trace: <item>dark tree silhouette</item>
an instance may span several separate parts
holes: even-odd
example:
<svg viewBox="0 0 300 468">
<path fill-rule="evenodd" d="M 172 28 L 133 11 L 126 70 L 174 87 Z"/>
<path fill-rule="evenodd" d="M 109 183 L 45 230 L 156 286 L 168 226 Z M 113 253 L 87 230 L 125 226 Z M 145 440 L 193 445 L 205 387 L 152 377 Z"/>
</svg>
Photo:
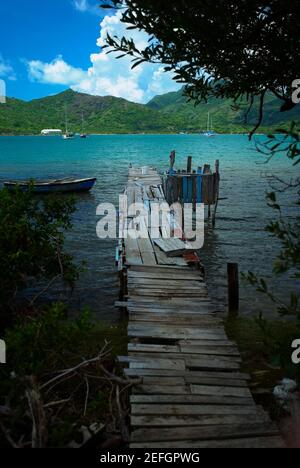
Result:
<svg viewBox="0 0 300 468">
<path fill-rule="evenodd" d="M 290 110 L 295 105 L 291 100 L 293 80 L 300 78 L 300 1 L 272 0 L 178 0 L 169 1 L 163 0 L 111 0 L 103 7 L 118 8 L 122 10 L 122 21 L 131 25 L 128 29 L 140 29 L 148 33 L 150 37 L 149 43 L 145 49 L 139 50 L 131 39 L 108 36 L 107 41 L 110 52 L 114 51 L 121 52 L 120 58 L 125 54 L 133 57 L 133 67 L 143 62 L 164 63 L 166 71 L 175 71 L 175 79 L 186 85 L 185 93 L 196 103 L 207 99 L 211 96 L 230 98 L 237 102 L 241 99 L 247 100 L 251 109 L 254 102 L 259 101 L 258 127 L 262 121 L 264 100 L 267 92 L 271 92 L 282 101 L 281 111 Z"/>
</svg>

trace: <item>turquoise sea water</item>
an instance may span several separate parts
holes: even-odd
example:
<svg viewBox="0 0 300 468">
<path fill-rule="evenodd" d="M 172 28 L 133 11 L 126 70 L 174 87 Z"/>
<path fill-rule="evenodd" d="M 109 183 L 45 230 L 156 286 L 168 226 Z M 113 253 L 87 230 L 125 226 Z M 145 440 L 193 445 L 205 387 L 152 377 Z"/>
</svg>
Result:
<svg viewBox="0 0 300 468">
<path fill-rule="evenodd" d="M 220 159 L 221 183 L 221 197 L 227 199 L 220 202 L 215 231 L 206 225 L 205 245 L 200 254 L 206 268 L 210 293 L 221 302 L 226 301 L 226 262 L 238 262 L 241 271 L 252 270 L 270 278 L 272 260 L 278 249 L 276 242 L 264 231 L 264 227 L 274 214 L 266 205 L 265 196 L 268 186 L 266 175 L 275 174 L 289 178 L 292 170 L 284 156 L 277 157 L 265 166 L 263 157 L 256 152 L 254 142 L 250 143 L 245 135 L 220 135 L 212 139 L 196 135 L 107 135 L 101 136 L 91 136 L 86 140 L 79 139 L 64 141 L 60 138 L 26 137 L 0 137 L 0 183 L 7 179 L 42 178 L 56 178 L 70 176 L 91 177 L 95 176 L 99 179 L 92 193 L 78 196 L 77 209 L 74 219 L 74 229 L 68 237 L 68 247 L 78 261 L 87 260 L 88 271 L 84 273 L 71 300 L 73 307 L 89 304 L 99 317 L 114 321 L 118 319 L 118 312 L 112 305 L 118 297 L 118 279 L 114 264 L 115 242 L 99 240 L 96 235 L 96 208 L 99 203 L 106 202 L 116 203 L 126 183 L 129 164 L 152 165 L 162 171 L 168 168 L 170 150 L 177 150 L 176 168 L 185 168 L 187 155 L 192 155 L 194 167 L 207 163 L 214 164 L 215 159 Z M 261 310 L 268 312 L 273 308 L 249 286 L 241 284 L 241 314 L 254 314 Z M 275 282 L 276 289 L 284 295 L 294 285 L 283 277 Z M 295 216 L 295 208 L 288 207 L 289 201 L 285 195 L 284 203 L 286 212 L 291 217 Z M 65 292 L 59 287 L 50 293 L 55 297 L 64 297 Z"/>
</svg>

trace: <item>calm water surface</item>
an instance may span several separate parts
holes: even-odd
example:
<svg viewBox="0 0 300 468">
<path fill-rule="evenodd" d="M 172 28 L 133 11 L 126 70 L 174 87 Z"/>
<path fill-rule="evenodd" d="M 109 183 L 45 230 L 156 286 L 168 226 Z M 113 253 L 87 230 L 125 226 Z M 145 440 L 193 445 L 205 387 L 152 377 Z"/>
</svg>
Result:
<svg viewBox="0 0 300 468">
<path fill-rule="evenodd" d="M 23 137 L 0 137 L 0 183 L 7 179 L 38 178 L 58 178 L 73 176 L 88 177 L 95 176 L 99 179 L 92 193 L 78 196 L 77 209 L 74 219 L 74 229 L 68 237 L 68 248 L 74 255 L 77 261 L 87 260 L 88 271 L 83 274 L 70 303 L 76 308 L 88 304 L 100 318 L 113 321 L 118 320 L 118 312 L 112 305 L 118 297 L 118 280 L 114 264 L 115 242 L 99 240 L 96 235 L 96 208 L 99 203 L 106 202 L 117 203 L 119 194 L 125 186 L 129 164 L 152 165 L 162 171 L 167 169 L 170 150 L 177 149 L 176 167 L 185 168 L 187 155 L 192 155 L 194 167 L 207 162 L 213 165 L 216 158 L 220 160 L 221 182 L 221 197 L 227 199 L 220 202 L 215 231 L 207 225 L 205 244 L 200 254 L 206 268 L 210 293 L 221 302 L 226 301 L 226 262 L 238 262 L 242 271 L 252 270 L 270 278 L 272 261 L 278 249 L 277 243 L 263 230 L 274 213 L 266 204 L 265 196 L 268 186 L 266 175 L 275 174 L 289 176 L 292 171 L 283 155 L 265 165 L 261 156 L 256 152 L 254 143 L 249 143 L 247 136 L 231 135 L 222 135 L 210 139 L 195 135 L 114 135 L 109 136 L 92 136 L 85 140 L 77 139 L 64 142 L 61 138 Z M 261 310 L 269 314 L 273 307 L 246 284 L 241 285 L 241 313 L 245 315 L 256 314 Z M 283 278 L 274 283 L 276 288 L 283 295 L 295 285 Z M 286 196 L 283 200 L 286 212 L 291 217 L 295 216 L 295 208 L 288 207 L 289 201 Z M 65 291 L 60 287 L 50 293 L 57 298 L 65 296 Z"/>
</svg>

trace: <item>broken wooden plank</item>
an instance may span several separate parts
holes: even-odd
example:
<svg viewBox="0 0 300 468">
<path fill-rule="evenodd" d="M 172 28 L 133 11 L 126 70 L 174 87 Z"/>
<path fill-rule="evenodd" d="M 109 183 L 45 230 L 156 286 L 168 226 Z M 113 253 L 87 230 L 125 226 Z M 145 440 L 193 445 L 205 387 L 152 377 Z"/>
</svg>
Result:
<svg viewBox="0 0 300 468">
<path fill-rule="evenodd" d="M 191 244 L 184 242 L 182 240 L 174 238 L 169 238 L 171 239 L 154 239 L 154 244 L 160 248 L 168 257 L 176 256 L 180 256 L 188 252 L 194 252 L 195 250 L 196 249 L 191 246 Z"/>
<path fill-rule="evenodd" d="M 173 377 L 169 376 L 158 376 L 155 377 L 151 376 L 144 376 L 143 378 L 142 376 L 143 385 L 150 386 L 154 385 L 175 386 L 182 386 L 186 385 L 186 383 L 184 377 L 174 376 Z"/>
<path fill-rule="evenodd" d="M 131 423 L 132 427 L 144 426 L 145 427 L 155 427 L 162 428 L 160 427 L 197 426 L 203 426 L 228 425 L 241 424 L 245 423 L 245 415 L 208 415 L 186 416 L 177 416 L 141 415 L 131 416 Z M 270 419 L 265 415 L 258 413 L 251 415 L 247 415 L 247 421 L 249 424 L 270 423 Z"/>
<path fill-rule="evenodd" d="M 262 437 L 250 438 L 230 439 L 220 440 L 198 441 L 180 441 L 180 448 L 195 448 L 199 449 L 212 448 L 276 448 L 285 448 L 285 444 L 280 436 L 275 436 L 271 437 Z M 178 442 L 169 442 L 144 442 L 143 444 L 133 443 L 130 445 L 130 449 L 143 447 L 144 448 L 178 448 Z"/>
<path fill-rule="evenodd" d="M 166 352 L 164 353 L 178 352 L 180 347 L 176 346 L 164 345 L 150 344 L 130 343 L 128 345 L 128 351 L 152 352 L 162 352 L 160 353 Z"/>
<path fill-rule="evenodd" d="M 177 394 L 132 394 L 130 398 L 131 403 L 156 403 L 163 404 L 161 403 L 178 404 L 185 404 L 220 405 L 247 406 L 251 406 L 255 407 L 255 404 L 252 398 L 227 397 L 223 396 L 205 395 Z"/>
<path fill-rule="evenodd" d="M 248 388 L 219 386 L 215 386 L 197 385 L 191 384 L 190 386 L 192 395 L 193 394 L 202 395 L 216 395 L 230 396 L 250 398 L 251 397 L 251 393 L 249 389 Z"/>
<path fill-rule="evenodd" d="M 131 404 L 131 415 L 136 415 L 205 415 L 256 415 L 257 411 L 255 406 L 237 406 L 217 405 L 177 404 L 153 404 L 155 403 L 147 404 L 136 404 Z"/>
<path fill-rule="evenodd" d="M 203 428 L 203 426 L 189 427 L 178 427 L 162 428 L 158 431 L 150 428 L 144 429 L 143 428 L 134 430 L 131 435 L 131 442 L 139 442 L 143 441 L 148 442 L 173 441 L 192 440 L 213 440 L 232 439 L 244 437 L 259 436 L 278 436 L 278 428 L 273 424 L 259 423 L 261 424 L 237 424 L 233 426 L 210 426 Z"/>
<path fill-rule="evenodd" d="M 190 387 L 184 384 L 184 385 L 169 386 L 163 385 L 147 385 L 141 384 L 143 385 L 138 385 L 133 388 L 133 394 L 154 395 L 186 395 L 191 394 Z"/>
<path fill-rule="evenodd" d="M 124 370 L 125 374 L 131 377 L 139 376 L 181 376 L 187 378 L 199 377 L 200 378 L 209 378 L 211 377 L 223 379 L 229 378 L 232 380 L 242 380 L 249 381 L 251 377 L 247 374 L 238 372 L 223 372 L 211 370 L 209 371 L 195 371 L 185 370 L 181 371 L 177 370 L 175 371 L 171 369 L 166 370 L 158 369 L 139 369 L 125 368 Z"/>
<path fill-rule="evenodd" d="M 141 358 L 141 359 L 133 357 L 125 356 L 118 357 L 119 362 L 126 363 L 130 363 L 132 368 L 146 368 L 169 369 L 176 369 L 181 370 L 185 369 L 185 360 L 157 359 L 147 359 Z"/>
<path fill-rule="evenodd" d="M 198 360 L 216 361 L 224 363 L 230 363 L 234 362 L 239 363 L 241 362 L 241 356 L 220 356 L 204 355 L 200 355 L 180 353 L 175 353 L 153 352 L 131 351 L 130 350 L 129 355 L 131 357 L 150 359 L 162 359 L 166 358 L 174 360 L 178 359 L 184 360 L 187 364 L 187 366 L 192 366 L 192 365 L 196 366 Z M 192 362 L 194 364 L 188 364 Z"/>
</svg>

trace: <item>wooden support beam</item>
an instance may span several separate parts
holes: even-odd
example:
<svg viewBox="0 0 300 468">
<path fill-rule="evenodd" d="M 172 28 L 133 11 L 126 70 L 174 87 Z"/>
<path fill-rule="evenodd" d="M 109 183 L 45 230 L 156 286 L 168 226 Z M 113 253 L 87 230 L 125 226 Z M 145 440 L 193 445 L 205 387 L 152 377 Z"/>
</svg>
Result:
<svg viewBox="0 0 300 468">
<path fill-rule="evenodd" d="M 188 156 L 187 165 L 187 173 L 191 173 L 192 171 L 192 156 Z"/>
<path fill-rule="evenodd" d="M 228 283 L 228 309 L 230 314 L 237 314 L 239 310 L 239 271 L 238 264 L 236 263 L 228 263 L 227 265 Z"/>
</svg>

